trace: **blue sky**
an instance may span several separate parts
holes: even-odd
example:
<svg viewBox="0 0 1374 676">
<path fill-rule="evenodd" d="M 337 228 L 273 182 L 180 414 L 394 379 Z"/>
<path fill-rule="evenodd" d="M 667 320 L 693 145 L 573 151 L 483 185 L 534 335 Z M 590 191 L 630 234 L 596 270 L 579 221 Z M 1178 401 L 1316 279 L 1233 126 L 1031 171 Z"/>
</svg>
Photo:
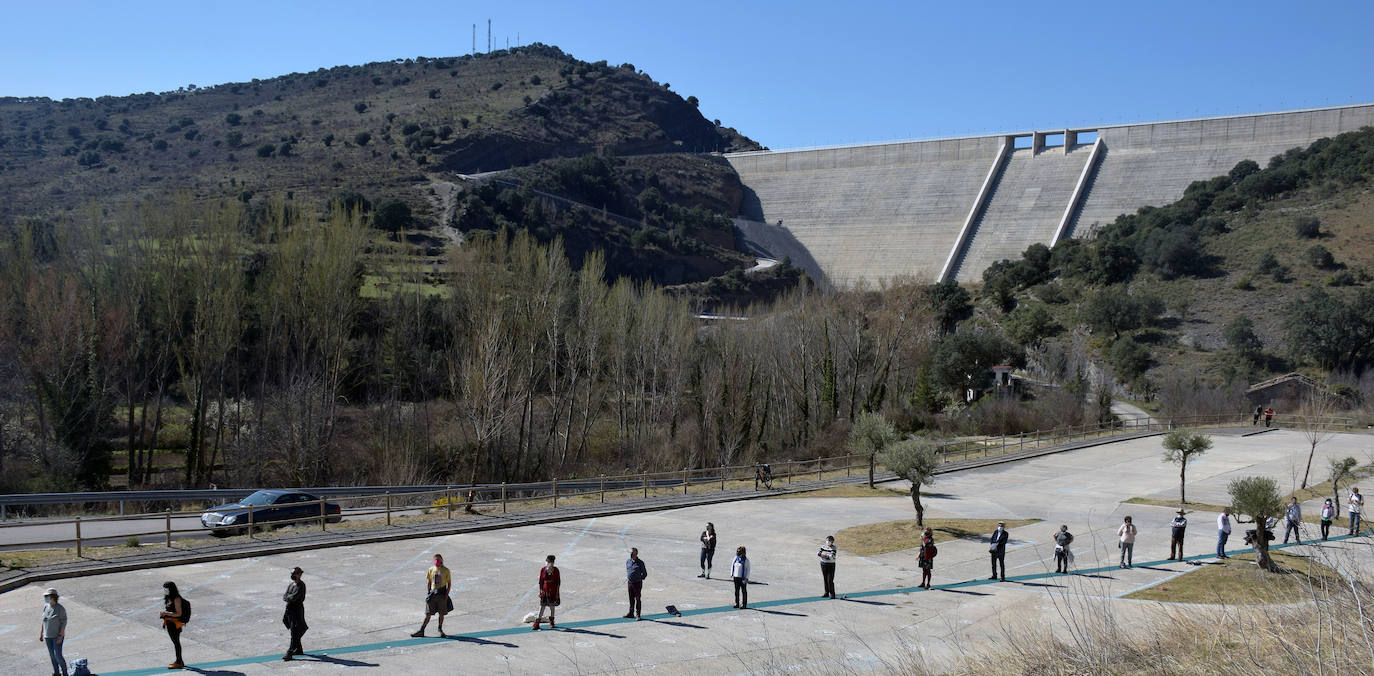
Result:
<svg viewBox="0 0 1374 676">
<path fill-rule="evenodd" d="M 478 24 L 478 51 L 486 49 L 486 20 L 492 19 L 493 47 L 537 41 L 557 45 L 580 59 L 632 63 L 681 94 L 698 96 L 702 112 L 775 149 L 1273 111 L 1374 101 L 1374 2 L 1100 2 L 1092 3 L 972 2 L 575 2 L 461 1 L 451 3 L 318 1 L 36 2 L 8 0 L 2 4 L 8 29 L 0 47 L 0 96 L 74 97 L 170 90 L 192 83 L 202 86 L 404 57 L 465 55 L 472 47 L 472 24 Z"/>
</svg>

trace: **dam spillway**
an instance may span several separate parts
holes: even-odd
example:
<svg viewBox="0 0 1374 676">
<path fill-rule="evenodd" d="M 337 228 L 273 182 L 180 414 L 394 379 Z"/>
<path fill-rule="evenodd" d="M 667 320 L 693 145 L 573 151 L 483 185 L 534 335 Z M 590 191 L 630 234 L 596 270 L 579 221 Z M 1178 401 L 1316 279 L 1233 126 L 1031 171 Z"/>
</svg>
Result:
<svg viewBox="0 0 1374 676">
<path fill-rule="evenodd" d="M 1338 134 L 1374 124 L 1374 103 L 1321 109 L 1164 122 L 1023 132 L 958 138 L 785 151 L 765 151 L 725 154 L 746 187 L 744 214 L 736 222 L 745 241 L 777 258 L 789 257 L 823 282 L 841 286 L 907 276 L 928 280 L 978 281 L 986 267 L 1005 258 L 1015 259 L 1032 243 L 1051 245 L 1063 237 L 1088 236 L 1123 213 L 1176 201 L 1190 182 L 1226 173 L 1242 160 L 1251 159 L 1263 166 L 1275 155 Z"/>
</svg>

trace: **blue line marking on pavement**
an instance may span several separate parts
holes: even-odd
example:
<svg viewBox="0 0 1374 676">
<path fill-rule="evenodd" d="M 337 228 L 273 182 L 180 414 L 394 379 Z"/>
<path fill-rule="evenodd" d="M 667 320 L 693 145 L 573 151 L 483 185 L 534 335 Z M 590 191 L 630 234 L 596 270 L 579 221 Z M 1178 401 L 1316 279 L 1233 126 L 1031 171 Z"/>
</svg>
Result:
<svg viewBox="0 0 1374 676">
<path fill-rule="evenodd" d="M 448 635 L 450 637 L 400 638 L 394 640 L 308 651 L 306 657 L 364 653 L 396 648 L 415 647 L 469 639 L 482 639 L 531 634 L 531 629 L 520 626 Z M 280 661 L 279 653 L 186 664 L 187 670 L 207 670 Z M 574 629 L 632 623 L 636 620 L 620 617 L 560 623 L 559 628 Z M 848 593 L 843 598 L 857 598 L 925 592 L 923 587 L 899 587 L 888 589 L 868 590 Z M 817 595 L 755 602 L 750 607 L 765 608 L 826 601 Z M 168 673 L 168 667 L 161 667 L 110 672 L 102 672 L 102 676 L 150 676 Z M 979 579 L 933 586 L 932 590 L 964 588 L 1001 583 L 999 580 Z M 722 606 L 691 609 L 680 612 L 683 617 L 738 611 L 734 607 Z M 1007 581 L 1027 581 L 1055 577 L 1059 577 L 1058 573 L 1036 573 L 1008 577 Z M 1117 565 L 1075 570 L 1071 575 L 1097 574 L 1119 570 Z M 674 619 L 669 613 L 644 614 L 645 621 Z M 1339 541 L 1365 535 L 1367 530 L 1355 535 L 1332 536 L 1329 541 Z M 1185 557 L 1185 561 L 1207 560 L 1216 558 L 1214 554 Z M 1153 566 L 1169 564 L 1173 560 L 1159 560 L 1137 564 L 1141 566 Z M 1301 543 L 1273 544 L 1268 547 L 1273 550 L 1296 546 Z M 1228 555 L 1254 553 L 1252 548 L 1227 551 Z"/>
</svg>

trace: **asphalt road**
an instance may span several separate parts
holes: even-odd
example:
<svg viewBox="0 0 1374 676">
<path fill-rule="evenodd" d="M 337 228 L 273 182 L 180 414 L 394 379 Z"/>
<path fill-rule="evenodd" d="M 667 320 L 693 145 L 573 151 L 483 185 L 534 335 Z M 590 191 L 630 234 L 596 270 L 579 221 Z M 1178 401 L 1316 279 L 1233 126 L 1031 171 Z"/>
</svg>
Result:
<svg viewBox="0 0 1374 676">
<path fill-rule="evenodd" d="M 106 520 L 83 520 L 81 526 L 83 546 L 104 546 L 124 544 L 129 537 L 137 535 L 141 543 L 159 543 L 165 541 L 166 518 L 162 514 Z M 23 549 L 66 548 L 74 545 L 75 527 L 71 520 L 54 518 L 6 522 L 0 529 L 0 551 Z M 171 529 L 191 532 L 172 532 L 173 540 L 202 539 L 214 536 L 200 525 L 200 512 L 176 514 L 171 517 Z M 385 518 L 375 514 L 358 515 L 357 512 L 372 512 L 377 508 L 343 510 L 343 521 L 352 521 Z M 391 513 L 395 516 L 420 514 L 420 509 L 396 510 Z M 50 544 L 29 544 L 46 542 Z"/>
</svg>

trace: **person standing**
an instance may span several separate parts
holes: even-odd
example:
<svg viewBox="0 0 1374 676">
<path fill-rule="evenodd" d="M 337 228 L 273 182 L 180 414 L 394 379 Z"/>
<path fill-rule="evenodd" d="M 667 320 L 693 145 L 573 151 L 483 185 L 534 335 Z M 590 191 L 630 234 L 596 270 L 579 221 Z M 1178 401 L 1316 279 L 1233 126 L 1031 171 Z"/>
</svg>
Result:
<svg viewBox="0 0 1374 676">
<path fill-rule="evenodd" d="M 1265 422 L 1266 428 L 1270 427 L 1271 422 L 1275 412 L 1271 407 L 1267 407 L 1264 412 Z"/>
<path fill-rule="evenodd" d="M 817 556 L 819 557 L 824 587 L 823 596 L 835 600 L 834 579 L 837 557 L 837 553 L 833 536 L 827 536 L 824 543 L 818 551 Z"/>
<path fill-rule="evenodd" d="M 40 628 L 40 641 L 45 644 L 52 664 L 54 676 L 60 672 L 61 676 L 68 676 L 67 666 L 62 651 L 67 623 L 67 614 L 64 607 L 59 602 L 59 594 L 55 588 L 47 588 L 44 593 L 44 600 L 46 604 L 43 610 Z"/>
<path fill-rule="evenodd" d="M 1320 524 L 1322 539 L 1323 541 L 1328 540 L 1331 523 L 1334 517 L 1335 509 L 1332 499 L 1327 498 L 1321 509 L 1321 519 Z"/>
<path fill-rule="evenodd" d="M 933 532 L 931 528 L 927 527 L 922 534 L 918 554 L 918 565 L 922 572 L 922 580 L 920 585 L 926 589 L 931 589 L 931 578 L 933 570 L 933 559 L 938 551 L 933 540 Z"/>
<path fill-rule="evenodd" d="M 1075 537 L 1070 533 L 1067 525 L 1061 525 L 1060 530 L 1052 536 L 1056 544 L 1055 551 L 1056 573 L 1060 573 L 1067 574 L 1072 555 L 1070 550 L 1070 546 Z"/>
<path fill-rule="evenodd" d="M 433 566 L 427 570 L 426 579 L 425 615 L 421 627 L 410 636 L 418 638 L 423 636 L 431 616 L 438 614 L 438 633 L 441 638 L 448 638 L 443 629 L 443 624 L 445 617 L 453 608 L 451 597 L 451 571 L 445 566 L 442 555 L 435 553 L 433 560 Z"/>
<path fill-rule="evenodd" d="M 1118 529 L 1119 545 L 1121 552 L 1120 568 L 1128 568 L 1132 567 L 1133 547 L 1137 530 L 1133 524 L 1131 516 L 1125 516 L 1123 523 Z"/>
<path fill-rule="evenodd" d="M 642 620 L 642 590 L 643 582 L 647 577 L 647 568 L 643 560 L 639 558 L 637 548 L 631 548 L 626 564 L 627 586 L 629 601 L 629 612 L 623 617 Z"/>
<path fill-rule="evenodd" d="M 1217 520 L 1218 526 L 1218 536 L 1216 550 L 1216 555 L 1218 559 L 1226 559 L 1230 557 L 1225 552 L 1225 546 L 1231 532 L 1232 527 L 1229 515 L 1229 507 L 1223 509 Z"/>
<path fill-rule="evenodd" d="M 747 587 L 750 574 L 750 563 L 746 554 L 746 548 L 742 546 L 737 546 L 736 555 L 731 565 L 731 576 L 734 587 L 734 608 L 747 609 Z"/>
<path fill-rule="evenodd" d="M 1187 523 L 1184 509 L 1180 508 L 1177 512 L 1177 516 L 1172 520 L 1171 525 L 1170 560 L 1174 560 L 1183 561 L 1183 545 Z"/>
<path fill-rule="evenodd" d="M 561 578 L 559 570 L 554 564 L 555 556 L 551 554 L 546 557 L 546 565 L 540 571 L 538 578 L 538 587 L 540 602 L 540 607 L 532 628 L 538 632 L 545 608 L 548 607 L 548 622 L 550 629 L 556 629 L 555 620 L 555 608 L 561 604 L 560 592 Z"/>
<path fill-rule="evenodd" d="M 282 621 L 290 633 L 290 642 L 287 653 L 282 657 L 282 661 L 291 661 L 295 655 L 304 655 L 301 643 L 301 637 L 309 629 L 305 619 L 304 606 L 304 601 L 306 597 L 306 585 L 301 578 L 304 570 L 296 566 L 291 572 L 290 577 L 291 581 L 283 595 L 282 599 L 285 604 L 285 609 Z"/>
<path fill-rule="evenodd" d="M 1284 544 L 1288 543 L 1290 532 L 1296 543 L 1301 544 L 1299 528 L 1302 518 L 1300 505 L 1297 501 L 1296 497 L 1292 497 L 1285 511 L 1285 533 Z"/>
<path fill-rule="evenodd" d="M 1253 417 L 1252 426 L 1256 426 L 1263 412 L 1263 408 L 1262 405 L 1257 405 L 1254 411 Z"/>
<path fill-rule="evenodd" d="M 713 523 L 708 522 L 700 537 L 701 546 L 700 559 L 701 573 L 696 577 L 701 578 L 709 579 L 712 566 L 713 558 L 717 542 L 717 538 Z"/>
<path fill-rule="evenodd" d="M 1352 487 L 1348 503 L 1348 509 L 1350 521 L 1350 530 L 1349 535 L 1354 535 L 1359 532 L 1363 500 L 1358 487 Z"/>
<path fill-rule="evenodd" d="M 185 604 L 175 583 L 171 581 L 163 583 L 164 593 L 164 608 L 159 615 L 173 645 L 175 653 L 175 660 L 168 665 L 168 669 L 180 669 L 184 667 L 180 636 L 185 620 Z"/>
<path fill-rule="evenodd" d="M 1005 556 L 1008 537 L 1004 522 L 998 522 L 997 527 L 991 535 L 989 541 L 989 551 L 991 560 L 992 574 L 988 579 L 999 579 L 1005 582 Z"/>
</svg>

